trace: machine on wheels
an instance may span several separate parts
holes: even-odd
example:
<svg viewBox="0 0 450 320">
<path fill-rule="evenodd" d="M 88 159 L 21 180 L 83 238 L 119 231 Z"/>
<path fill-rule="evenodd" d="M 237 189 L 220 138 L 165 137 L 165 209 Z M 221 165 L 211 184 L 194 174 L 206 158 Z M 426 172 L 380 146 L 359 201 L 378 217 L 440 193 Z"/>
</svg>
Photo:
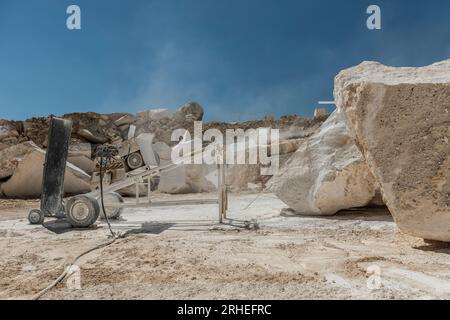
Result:
<svg viewBox="0 0 450 320">
<path fill-rule="evenodd" d="M 55 217 L 60 219 L 65 218 L 75 227 L 85 227 L 94 223 L 98 218 L 100 211 L 98 201 L 93 197 L 89 195 L 79 195 L 71 198 L 65 204 L 63 203 L 64 189 L 64 180 L 69 144 L 72 128 L 72 122 L 69 120 L 51 117 L 48 138 L 48 144 L 43 171 L 41 200 L 40 203 L 40 209 L 34 209 L 30 211 L 28 218 L 31 224 L 43 224 L 45 217 Z"/>
<path fill-rule="evenodd" d="M 68 149 L 72 126 L 71 121 L 63 119 L 52 117 L 48 136 L 48 145 L 43 172 L 42 190 L 40 208 L 31 210 L 28 217 L 30 224 L 43 224 L 45 217 L 65 218 L 74 228 L 84 228 L 89 227 L 95 223 L 99 217 L 101 210 L 100 202 L 101 196 L 106 203 L 104 213 L 108 219 L 117 218 L 124 207 L 152 207 L 178 205 L 219 204 L 219 220 L 220 224 L 226 216 L 228 205 L 228 190 L 225 184 L 225 165 L 220 164 L 217 171 L 218 183 L 218 198 L 212 199 L 169 201 L 163 201 L 155 202 L 150 200 L 151 188 L 151 179 L 158 176 L 164 171 L 173 169 L 179 165 L 171 163 L 163 166 L 146 165 L 128 172 L 124 179 L 111 184 L 107 184 L 103 189 L 103 195 L 99 189 L 87 194 L 77 195 L 68 199 L 65 204 L 63 200 L 64 192 L 64 178 L 68 153 Z M 123 199 L 116 191 L 134 185 L 136 186 L 136 204 L 125 204 Z M 139 184 L 146 183 L 148 187 L 148 200 L 144 203 L 140 203 L 139 190 Z M 132 167 L 137 164 L 132 161 Z M 221 154 L 218 149 L 217 154 Z"/>
</svg>

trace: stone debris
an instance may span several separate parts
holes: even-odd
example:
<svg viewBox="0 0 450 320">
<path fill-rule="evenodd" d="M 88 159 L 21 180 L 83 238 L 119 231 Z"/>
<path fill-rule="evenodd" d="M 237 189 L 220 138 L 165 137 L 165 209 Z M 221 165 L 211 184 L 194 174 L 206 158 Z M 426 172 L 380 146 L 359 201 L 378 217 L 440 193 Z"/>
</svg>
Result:
<svg viewBox="0 0 450 320">
<path fill-rule="evenodd" d="M 325 117 L 329 114 L 328 113 L 325 108 L 316 108 L 314 111 L 314 118 L 318 118 Z"/>
<path fill-rule="evenodd" d="M 87 174 L 91 175 L 95 169 L 95 163 L 92 159 L 92 147 L 90 143 L 79 143 L 77 144 L 73 144 L 69 146 L 68 161 L 69 162 L 86 172 Z"/>
<path fill-rule="evenodd" d="M 83 138 L 92 143 L 97 144 L 103 144 L 108 142 L 109 140 L 108 138 L 103 136 L 97 135 L 95 135 L 87 129 L 81 129 L 77 131 L 78 136 L 79 136 Z"/>
<path fill-rule="evenodd" d="M 418 68 L 400 68 L 388 67 L 376 62 L 365 62 L 355 67 L 343 71 L 336 76 L 334 93 L 338 108 L 345 114 L 357 140 L 357 144 L 364 155 L 370 169 L 380 186 L 384 200 L 400 229 L 406 233 L 430 240 L 450 241 L 450 59 L 426 67 Z"/>
<path fill-rule="evenodd" d="M 190 102 L 178 108 L 174 113 L 167 109 L 157 109 L 144 111 L 138 114 L 138 119 L 135 124 L 136 126 L 136 130 L 135 135 L 138 136 L 143 133 L 152 133 L 155 135 L 154 142 L 163 142 L 172 147 L 176 142 L 171 141 L 172 132 L 177 129 L 185 129 L 192 133 L 193 133 L 194 121 L 202 121 L 204 110 L 197 102 Z"/>
<path fill-rule="evenodd" d="M 0 123 L 0 140 L 2 140 L 2 141 L 8 138 L 17 138 L 19 137 L 19 133 L 13 125 L 4 121 L 2 122 L 4 123 Z"/>
<path fill-rule="evenodd" d="M 32 142 L 26 142 L 17 145 L 11 146 L 7 148 L 0 151 L 0 180 L 11 177 L 19 164 L 27 154 L 34 152 L 39 148 Z"/>
<path fill-rule="evenodd" d="M 182 122 L 187 120 L 192 122 L 195 121 L 200 121 L 203 119 L 204 111 L 203 109 L 198 103 L 194 102 L 189 102 L 182 106 L 177 110 L 173 116 L 174 120 Z"/>
<path fill-rule="evenodd" d="M 22 127 L 21 124 L 16 122 L 4 120 L 0 120 L 0 151 L 9 147 L 25 141 L 27 140 L 20 136 L 20 131 Z"/>
<path fill-rule="evenodd" d="M 130 115 L 125 115 L 114 121 L 114 124 L 118 127 L 125 125 L 129 125 L 133 124 L 136 120 L 136 119 L 134 116 Z"/>
<path fill-rule="evenodd" d="M 156 165 L 160 161 L 164 164 L 170 163 L 172 148 L 178 143 L 171 140 L 172 131 L 176 129 L 187 129 L 192 135 L 194 122 L 202 120 L 204 112 L 201 106 L 194 102 L 188 102 L 175 111 L 167 109 L 152 109 L 141 112 L 135 115 L 127 113 L 101 114 L 93 113 L 74 113 L 63 115 L 63 118 L 70 119 L 73 123 L 72 137 L 69 149 L 68 161 L 86 173 L 92 176 L 92 183 L 94 190 L 98 185 L 98 168 L 92 152 L 98 145 L 108 143 L 119 145 L 133 141 L 141 141 L 144 147 L 139 146 L 139 152 L 145 151 L 143 155 L 146 164 Z M 9 148 L 21 142 L 32 141 L 36 143 L 35 147 L 45 148 L 47 141 L 49 118 L 33 118 L 25 121 L 11 121 L 1 120 L 0 125 L 0 160 L 5 159 L 8 164 L 4 164 L 0 173 L 4 182 L 12 176 L 20 160 L 36 149 L 30 148 L 27 152 L 16 150 L 17 157 L 2 156 L 1 150 Z M 262 120 L 231 124 L 215 122 L 205 124 L 204 131 L 214 126 L 225 133 L 226 129 L 241 128 L 245 130 L 266 127 L 280 128 L 284 135 L 280 144 L 280 157 L 285 158 L 297 149 L 305 137 L 309 136 L 319 127 L 323 120 L 307 119 L 297 116 L 285 116 L 278 120 L 269 115 Z M 204 165 L 181 165 L 168 174 L 162 175 L 160 191 L 172 193 L 205 192 L 217 189 L 217 176 L 216 167 Z M 263 187 L 268 178 L 261 175 L 260 165 L 231 165 L 228 171 L 229 175 L 226 180 L 234 191 L 253 189 L 256 190 L 255 186 Z M 116 161 L 113 167 L 105 175 L 111 174 L 111 182 L 116 182 L 123 178 L 126 171 L 121 161 Z M 135 195 L 134 186 L 120 191 L 124 195 Z M 147 190 L 146 186 L 140 186 L 140 194 L 144 195 Z M 146 141 L 150 137 L 154 137 L 148 149 Z M 157 188 L 158 182 L 154 181 L 153 188 Z M 154 157 L 154 153 L 158 155 L 159 160 Z M 15 149 L 25 148 L 21 145 Z"/>
<path fill-rule="evenodd" d="M 158 121 L 164 119 L 168 119 L 172 117 L 173 116 L 173 112 L 168 109 L 150 109 L 152 110 L 148 110 L 138 113 L 138 117 L 142 120 L 141 121 L 147 122 L 152 121 Z"/>
</svg>

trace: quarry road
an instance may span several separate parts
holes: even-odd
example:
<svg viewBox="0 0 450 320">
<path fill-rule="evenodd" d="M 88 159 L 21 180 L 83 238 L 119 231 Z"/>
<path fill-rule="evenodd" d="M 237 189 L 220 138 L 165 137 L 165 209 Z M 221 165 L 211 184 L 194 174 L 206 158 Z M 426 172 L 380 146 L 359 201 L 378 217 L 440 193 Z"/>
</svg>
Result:
<svg viewBox="0 0 450 320">
<path fill-rule="evenodd" d="M 230 225 L 217 224 L 217 205 L 179 206 L 146 209 L 128 208 L 124 210 L 121 220 L 112 222 L 113 230 L 126 236 L 110 246 L 90 253 L 78 261 L 81 289 L 77 290 L 63 282 L 45 295 L 43 299 L 378 299 L 450 299 L 450 244 L 425 241 L 402 234 L 395 225 L 389 212 L 383 208 L 367 208 L 342 212 L 332 217 L 300 217 L 293 214 L 273 194 L 231 194 L 229 216 L 234 222 Z M 108 230 L 105 223 L 99 221 L 96 228 L 85 230 L 70 229 L 65 222 L 46 221 L 46 227 L 29 225 L 26 216 L 30 207 L 37 206 L 35 201 L 13 201 L 9 204 L 3 201 L 0 207 L 0 299 L 28 299 L 44 288 L 61 274 L 68 262 L 80 253 L 107 240 Z M 155 194 L 155 198 L 171 200 L 209 198 L 214 194 L 172 196 Z M 243 228 L 242 221 L 256 219 L 259 227 L 255 230 Z"/>
</svg>

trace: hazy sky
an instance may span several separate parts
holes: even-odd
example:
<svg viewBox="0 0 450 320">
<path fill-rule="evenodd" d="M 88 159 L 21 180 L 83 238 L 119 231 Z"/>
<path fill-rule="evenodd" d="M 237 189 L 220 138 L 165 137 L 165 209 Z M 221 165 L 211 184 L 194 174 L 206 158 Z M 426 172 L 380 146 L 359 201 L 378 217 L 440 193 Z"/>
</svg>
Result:
<svg viewBox="0 0 450 320">
<path fill-rule="evenodd" d="M 450 0 L 413 1 L 409 0 L 370 1 L 360 0 L 316 0 L 312 1 L 288 0 L 83 0 L 0 0 L 0 118 L 20 119 L 79 111 L 94 111 L 104 113 L 119 111 L 134 112 L 148 108 L 165 107 L 173 109 L 188 101 L 195 100 L 205 108 L 207 120 L 238 120 L 262 117 L 265 113 L 277 116 L 285 114 L 311 115 L 319 100 L 332 100 L 333 78 L 339 70 L 359 63 L 364 60 L 376 60 L 393 66 L 421 66 L 450 57 Z M 370 3 L 380 5 L 382 12 L 382 31 L 369 31 L 366 27 L 366 9 Z M 66 27 L 66 8 L 71 4 L 78 4 L 82 11 L 82 31 L 69 31 Z"/>
</svg>

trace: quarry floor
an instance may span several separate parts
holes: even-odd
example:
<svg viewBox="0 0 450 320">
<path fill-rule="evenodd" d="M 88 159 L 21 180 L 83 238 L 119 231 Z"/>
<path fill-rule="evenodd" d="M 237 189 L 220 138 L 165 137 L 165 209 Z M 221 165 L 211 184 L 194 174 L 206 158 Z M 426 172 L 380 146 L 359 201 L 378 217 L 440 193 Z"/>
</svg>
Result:
<svg viewBox="0 0 450 320">
<path fill-rule="evenodd" d="M 383 208 L 362 209 L 342 212 L 332 217 L 296 217 L 273 194 L 235 194 L 230 196 L 229 218 L 234 219 L 223 225 L 217 223 L 218 210 L 215 204 L 165 207 L 148 209 L 124 208 L 121 220 L 113 222 L 113 230 L 125 236 L 111 245 L 88 254 L 79 261 L 81 290 L 70 289 L 64 281 L 41 298 L 46 299 L 408 299 L 450 299 L 450 244 L 428 242 L 402 234 L 397 228 L 388 211 Z M 108 229 L 104 222 L 99 221 L 96 227 L 85 230 L 70 229 L 64 221 L 46 220 L 45 226 L 30 226 L 26 218 L 29 209 L 37 207 L 38 201 L 1 200 L 0 205 L 0 299 L 29 299 L 59 276 L 69 262 L 80 253 L 108 241 Z M 161 200 L 212 198 L 213 194 L 176 196 L 156 195 Z M 243 221 L 256 219 L 257 224 L 246 225 Z"/>
</svg>

